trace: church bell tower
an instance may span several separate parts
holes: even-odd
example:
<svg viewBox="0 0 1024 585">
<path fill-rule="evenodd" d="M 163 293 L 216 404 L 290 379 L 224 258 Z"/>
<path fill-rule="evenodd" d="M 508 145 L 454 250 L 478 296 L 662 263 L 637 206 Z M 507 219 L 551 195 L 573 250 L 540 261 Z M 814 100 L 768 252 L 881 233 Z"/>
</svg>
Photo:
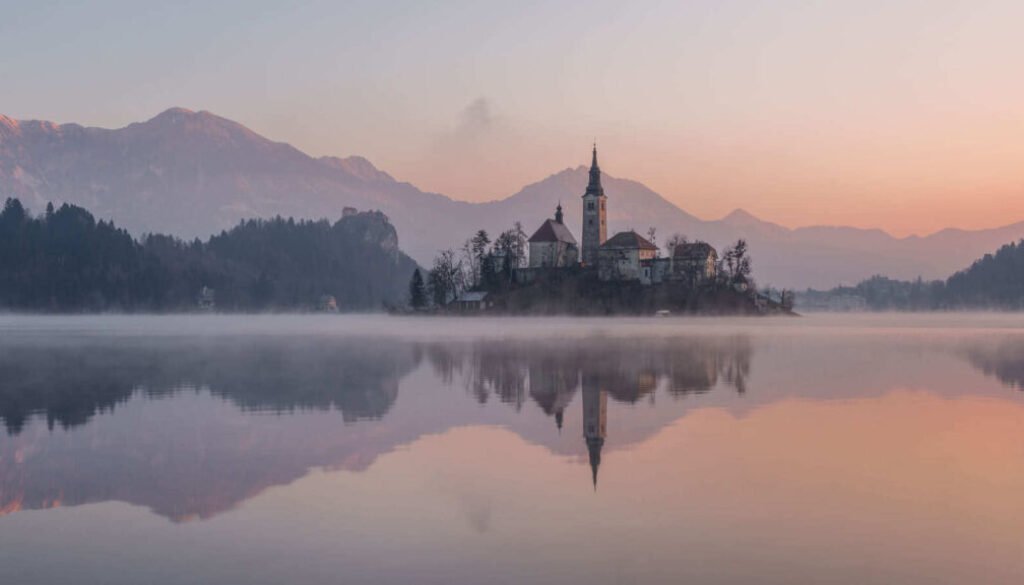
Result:
<svg viewBox="0 0 1024 585">
<path fill-rule="evenodd" d="M 589 182 L 583 197 L 582 255 L 582 261 L 585 266 L 596 267 L 598 262 L 598 248 L 607 240 L 606 205 L 606 199 L 600 179 L 600 171 L 597 160 L 596 143 L 593 148 L 592 163 L 589 173 Z"/>
</svg>

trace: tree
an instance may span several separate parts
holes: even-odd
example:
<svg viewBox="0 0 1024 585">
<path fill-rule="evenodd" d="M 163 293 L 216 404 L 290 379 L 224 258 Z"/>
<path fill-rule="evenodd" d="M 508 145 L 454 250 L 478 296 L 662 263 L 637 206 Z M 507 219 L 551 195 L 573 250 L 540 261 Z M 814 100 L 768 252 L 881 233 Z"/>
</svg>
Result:
<svg viewBox="0 0 1024 585">
<path fill-rule="evenodd" d="M 647 229 L 647 238 L 652 244 L 656 245 L 656 234 L 657 232 L 656 227 L 652 226 Z"/>
<path fill-rule="evenodd" d="M 462 276 L 463 267 L 461 261 L 457 261 L 453 249 L 444 250 L 435 258 L 433 266 L 428 274 L 428 281 L 431 289 L 431 293 L 435 304 L 442 307 L 446 305 L 457 296 L 463 283 Z"/>
<path fill-rule="evenodd" d="M 677 247 L 685 244 L 689 243 L 688 238 L 684 235 L 680 233 L 675 233 L 668 240 L 666 245 L 668 253 L 671 257 Z"/>
<path fill-rule="evenodd" d="M 752 270 L 751 265 L 751 261 L 747 253 L 747 244 L 744 239 L 740 239 L 731 247 L 726 249 L 723 255 L 722 262 L 722 269 L 723 275 L 727 280 L 731 284 L 747 283 Z"/>
<path fill-rule="evenodd" d="M 427 293 L 424 280 L 418 267 L 413 272 L 409 286 L 409 303 L 412 309 L 417 310 L 421 310 L 426 306 L 427 300 Z"/>
<path fill-rule="evenodd" d="M 489 237 L 486 231 L 481 229 L 470 239 L 470 249 L 474 263 L 475 270 L 473 275 L 474 277 L 474 285 L 479 285 L 482 280 L 482 272 L 485 259 L 488 253 L 488 248 L 491 242 Z"/>
</svg>

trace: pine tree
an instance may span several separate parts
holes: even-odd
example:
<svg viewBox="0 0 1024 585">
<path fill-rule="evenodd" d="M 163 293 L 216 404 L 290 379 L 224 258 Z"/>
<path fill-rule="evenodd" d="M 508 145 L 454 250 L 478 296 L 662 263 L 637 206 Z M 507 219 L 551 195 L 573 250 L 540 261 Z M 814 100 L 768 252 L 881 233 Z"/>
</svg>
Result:
<svg viewBox="0 0 1024 585">
<path fill-rule="evenodd" d="M 418 268 L 414 270 L 409 286 L 409 302 L 412 309 L 416 310 L 420 310 L 426 306 L 427 300 L 427 292 L 423 278 Z"/>
</svg>

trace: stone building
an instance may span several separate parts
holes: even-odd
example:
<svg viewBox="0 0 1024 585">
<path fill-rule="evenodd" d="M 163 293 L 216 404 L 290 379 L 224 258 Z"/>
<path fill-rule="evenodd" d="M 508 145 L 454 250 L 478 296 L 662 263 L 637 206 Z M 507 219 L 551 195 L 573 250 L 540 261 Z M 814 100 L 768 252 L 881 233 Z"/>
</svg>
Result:
<svg viewBox="0 0 1024 585">
<path fill-rule="evenodd" d="M 582 252 L 582 265 L 592 267 L 597 265 L 600 247 L 604 244 L 607 238 L 607 200 L 601 184 L 595 143 L 592 155 L 592 165 L 589 172 L 589 182 L 583 197 Z"/>
<path fill-rule="evenodd" d="M 556 207 L 555 219 L 547 219 L 529 239 L 529 268 L 564 268 L 574 266 L 579 262 L 579 251 L 577 243 L 569 229 L 564 224 L 561 204 Z"/>
<path fill-rule="evenodd" d="M 674 249 L 672 259 L 672 279 L 688 282 L 692 286 L 715 280 L 717 273 L 717 265 L 718 259 L 716 250 L 708 244 L 703 242 L 680 244 Z"/>
<path fill-rule="evenodd" d="M 608 281 L 643 280 L 644 276 L 643 263 L 654 260 L 658 250 L 657 246 L 633 231 L 628 231 L 617 234 L 600 246 L 598 258 L 598 275 L 601 280 Z"/>
</svg>

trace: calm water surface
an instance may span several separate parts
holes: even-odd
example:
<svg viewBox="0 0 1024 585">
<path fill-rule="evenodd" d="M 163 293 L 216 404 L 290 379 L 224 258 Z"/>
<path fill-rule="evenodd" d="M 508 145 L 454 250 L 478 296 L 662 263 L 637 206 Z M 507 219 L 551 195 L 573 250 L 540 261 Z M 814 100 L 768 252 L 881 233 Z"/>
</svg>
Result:
<svg viewBox="0 0 1024 585">
<path fill-rule="evenodd" d="M 0 317 L 0 584 L 504 583 L 768 583 L 905 584 L 1024 583 L 1024 316 L 991 315 L 814 317 L 779 320 L 404 319 L 384 317 Z"/>
</svg>

